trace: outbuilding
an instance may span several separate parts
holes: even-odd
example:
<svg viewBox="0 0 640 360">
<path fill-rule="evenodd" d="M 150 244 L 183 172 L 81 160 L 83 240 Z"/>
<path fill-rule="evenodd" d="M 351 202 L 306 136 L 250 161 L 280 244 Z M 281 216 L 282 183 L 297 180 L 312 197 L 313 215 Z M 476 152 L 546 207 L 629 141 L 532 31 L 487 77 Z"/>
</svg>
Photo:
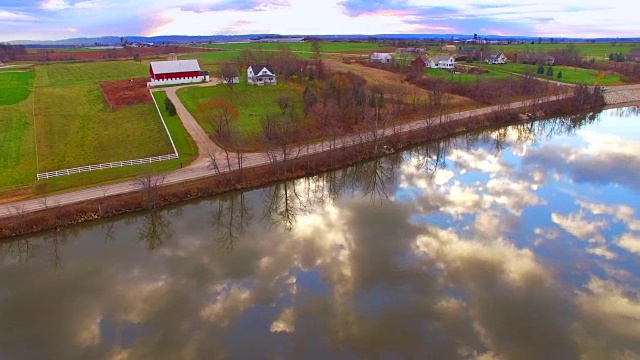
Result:
<svg viewBox="0 0 640 360">
<path fill-rule="evenodd" d="M 201 71 L 198 61 L 194 59 L 190 60 L 183 60 L 163 61 L 151 62 L 149 71 L 150 73 L 150 79 L 149 86 L 170 85 L 194 83 L 209 81 L 209 74 L 205 71 Z"/>
</svg>

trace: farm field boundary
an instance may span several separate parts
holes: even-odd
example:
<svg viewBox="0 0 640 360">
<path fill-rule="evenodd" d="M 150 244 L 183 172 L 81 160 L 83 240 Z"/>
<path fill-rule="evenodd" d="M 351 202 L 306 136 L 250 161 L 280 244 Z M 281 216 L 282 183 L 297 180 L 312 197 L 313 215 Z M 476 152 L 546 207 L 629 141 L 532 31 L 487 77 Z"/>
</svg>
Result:
<svg viewBox="0 0 640 360">
<path fill-rule="evenodd" d="M 179 155 L 177 151 L 172 137 L 167 126 L 163 116 L 154 97 L 150 94 L 151 98 L 152 98 L 159 116 L 171 143 L 174 153 L 170 154 L 138 159 L 113 162 L 78 167 L 41 173 L 37 174 L 37 180 L 47 179 L 55 177 L 80 173 L 85 172 L 96 171 L 104 169 L 109 169 L 121 167 L 138 165 L 170 160 L 178 159 Z"/>
</svg>

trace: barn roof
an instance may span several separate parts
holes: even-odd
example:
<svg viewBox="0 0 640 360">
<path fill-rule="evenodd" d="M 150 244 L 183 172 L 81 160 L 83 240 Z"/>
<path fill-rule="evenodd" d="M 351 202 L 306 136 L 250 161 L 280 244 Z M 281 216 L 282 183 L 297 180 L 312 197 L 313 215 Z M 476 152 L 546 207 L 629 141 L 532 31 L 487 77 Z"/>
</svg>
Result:
<svg viewBox="0 0 640 360">
<path fill-rule="evenodd" d="M 200 72 L 200 68 L 197 60 L 193 59 L 188 60 L 163 61 L 155 62 L 151 62 L 150 64 L 154 74 L 167 74 L 171 73 L 192 72 L 196 71 Z"/>
</svg>

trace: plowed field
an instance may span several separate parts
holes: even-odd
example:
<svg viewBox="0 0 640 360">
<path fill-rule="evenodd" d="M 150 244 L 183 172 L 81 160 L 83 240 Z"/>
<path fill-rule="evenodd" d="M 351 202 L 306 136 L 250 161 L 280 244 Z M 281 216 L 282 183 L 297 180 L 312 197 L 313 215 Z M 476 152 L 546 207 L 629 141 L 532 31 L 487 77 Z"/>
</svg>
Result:
<svg viewBox="0 0 640 360">
<path fill-rule="evenodd" d="M 150 94 L 147 88 L 147 78 L 137 78 L 135 79 L 100 82 L 100 86 L 107 102 L 112 109 L 116 109 L 122 107 L 137 104 L 147 104 L 153 102 Z"/>
</svg>

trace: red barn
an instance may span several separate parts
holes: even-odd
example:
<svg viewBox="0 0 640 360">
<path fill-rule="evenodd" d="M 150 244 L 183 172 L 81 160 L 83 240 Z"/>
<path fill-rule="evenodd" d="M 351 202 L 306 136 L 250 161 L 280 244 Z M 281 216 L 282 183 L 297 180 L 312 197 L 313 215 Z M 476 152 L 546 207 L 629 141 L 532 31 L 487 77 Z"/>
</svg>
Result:
<svg viewBox="0 0 640 360">
<path fill-rule="evenodd" d="M 152 80 L 162 80 L 177 79 L 198 77 L 201 76 L 201 71 L 197 60 L 177 60 L 173 61 L 150 62 L 150 75 Z"/>
</svg>

